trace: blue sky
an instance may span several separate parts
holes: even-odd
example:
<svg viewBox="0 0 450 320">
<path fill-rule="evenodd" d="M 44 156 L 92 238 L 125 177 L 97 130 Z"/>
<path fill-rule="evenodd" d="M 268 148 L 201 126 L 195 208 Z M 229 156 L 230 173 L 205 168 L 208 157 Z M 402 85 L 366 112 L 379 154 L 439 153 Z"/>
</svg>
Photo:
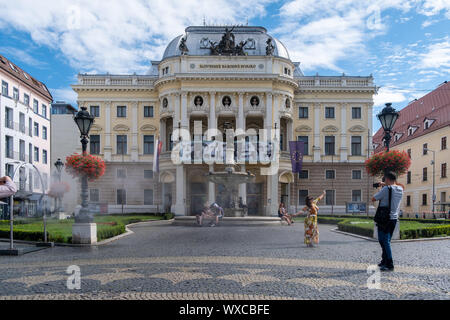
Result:
<svg viewBox="0 0 450 320">
<path fill-rule="evenodd" d="M 213 24 L 245 24 L 265 26 L 270 34 L 280 39 L 287 47 L 292 60 L 301 62 L 302 71 L 307 75 L 341 75 L 366 75 L 373 74 L 376 85 L 380 86 L 379 94 L 374 97 L 375 103 L 374 114 L 378 113 L 385 102 L 393 102 L 397 109 L 403 108 L 409 101 L 422 96 L 450 77 L 450 1 L 440 0 L 295 0 L 291 1 L 223 0 L 132 0 L 128 1 L 62 0 L 0 0 L 0 52 L 47 85 L 56 100 L 64 100 L 75 103 L 76 96 L 69 86 L 75 83 L 77 73 L 110 73 L 117 74 L 132 73 L 145 74 L 150 66 L 150 60 L 160 60 L 165 47 L 172 38 L 183 33 L 185 27 L 190 25 Z M 374 129 L 379 128 L 378 120 L 374 119 Z"/>
</svg>

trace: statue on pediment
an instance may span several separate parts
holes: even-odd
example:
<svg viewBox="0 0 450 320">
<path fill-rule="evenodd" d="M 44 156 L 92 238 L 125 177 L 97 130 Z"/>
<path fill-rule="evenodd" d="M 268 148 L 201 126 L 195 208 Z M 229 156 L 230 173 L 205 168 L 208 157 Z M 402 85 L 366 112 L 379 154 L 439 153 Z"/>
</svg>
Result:
<svg viewBox="0 0 450 320">
<path fill-rule="evenodd" d="M 209 49 L 210 49 L 212 55 L 245 55 L 244 47 L 248 41 L 242 41 L 236 45 L 235 36 L 232 32 L 234 28 L 228 29 L 226 26 L 225 31 L 219 43 L 215 42 L 209 41 L 210 45 Z"/>
<path fill-rule="evenodd" d="M 275 47 L 274 46 L 272 43 L 272 39 L 271 38 L 267 38 L 269 39 L 266 41 L 267 46 L 266 47 L 266 55 L 270 56 L 273 55 Z"/>
</svg>

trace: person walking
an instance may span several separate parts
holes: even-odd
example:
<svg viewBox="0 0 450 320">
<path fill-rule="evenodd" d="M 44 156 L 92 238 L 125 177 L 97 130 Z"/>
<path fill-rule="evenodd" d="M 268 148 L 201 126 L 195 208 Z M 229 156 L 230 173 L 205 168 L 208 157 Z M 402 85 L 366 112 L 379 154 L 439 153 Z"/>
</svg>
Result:
<svg viewBox="0 0 450 320">
<path fill-rule="evenodd" d="M 307 212 L 307 215 L 304 220 L 304 243 L 309 247 L 313 247 L 314 245 L 319 243 L 319 233 L 317 219 L 319 208 L 317 205 L 320 200 L 322 200 L 326 193 L 325 189 L 322 194 L 318 197 L 314 199 L 314 198 L 308 195 L 305 199 L 306 206 L 303 209 L 293 216 L 298 216 L 303 212 Z"/>
<path fill-rule="evenodd" d="M 389 172 L 384 175 L 384 182 L 378 184 L 383 188 L 373 196 L 372 201 L 379 201 L 379 206 L 375 218 L 378 231 L 378 240 L 382 250 L 382 260 L 378 265 L 381 271 L 393 271 L 394 269 L 391 246 L 391 239 L 398 220 L 400 204 L 403 196 L 404 186 L 396 182 L 397 178 L 396 174 L 392 172 Z M 377 218 L 377 214 L 382 218 L 382 208 L 387 208 L 386 215 L 385 219 Z"/>
</svg>

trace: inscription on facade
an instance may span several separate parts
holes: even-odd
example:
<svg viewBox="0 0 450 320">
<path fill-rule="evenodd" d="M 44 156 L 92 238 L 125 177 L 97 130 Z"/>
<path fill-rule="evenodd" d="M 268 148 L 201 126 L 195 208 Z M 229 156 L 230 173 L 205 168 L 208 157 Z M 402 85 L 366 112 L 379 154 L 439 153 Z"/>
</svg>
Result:
<svg viewBox="0 0 450 320">
<path fill-rule="evenodd" d="M 201 64 L 200 63 L 199 68 L 204 69 L 255 69 L 257 65 L 253 64 Z"/>
</svg>

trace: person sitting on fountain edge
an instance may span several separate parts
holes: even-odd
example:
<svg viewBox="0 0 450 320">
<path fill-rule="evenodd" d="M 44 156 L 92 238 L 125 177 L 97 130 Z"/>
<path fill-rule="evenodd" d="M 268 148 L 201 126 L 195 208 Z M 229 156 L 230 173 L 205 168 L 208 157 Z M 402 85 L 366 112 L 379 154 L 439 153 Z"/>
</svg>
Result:
<svg viewBox="0 0 450 320">
<path fill-rule="evenodd" d="M 213 222 L 209 225 L 212 227 L 217 226 L 219 222 L 219 218 L 221 218 L 224 216 L 224 212 L 223 208 L 219 206 L 215 201 L 210 207 L 215 217 L 215 223 Z"/>
</svg>

